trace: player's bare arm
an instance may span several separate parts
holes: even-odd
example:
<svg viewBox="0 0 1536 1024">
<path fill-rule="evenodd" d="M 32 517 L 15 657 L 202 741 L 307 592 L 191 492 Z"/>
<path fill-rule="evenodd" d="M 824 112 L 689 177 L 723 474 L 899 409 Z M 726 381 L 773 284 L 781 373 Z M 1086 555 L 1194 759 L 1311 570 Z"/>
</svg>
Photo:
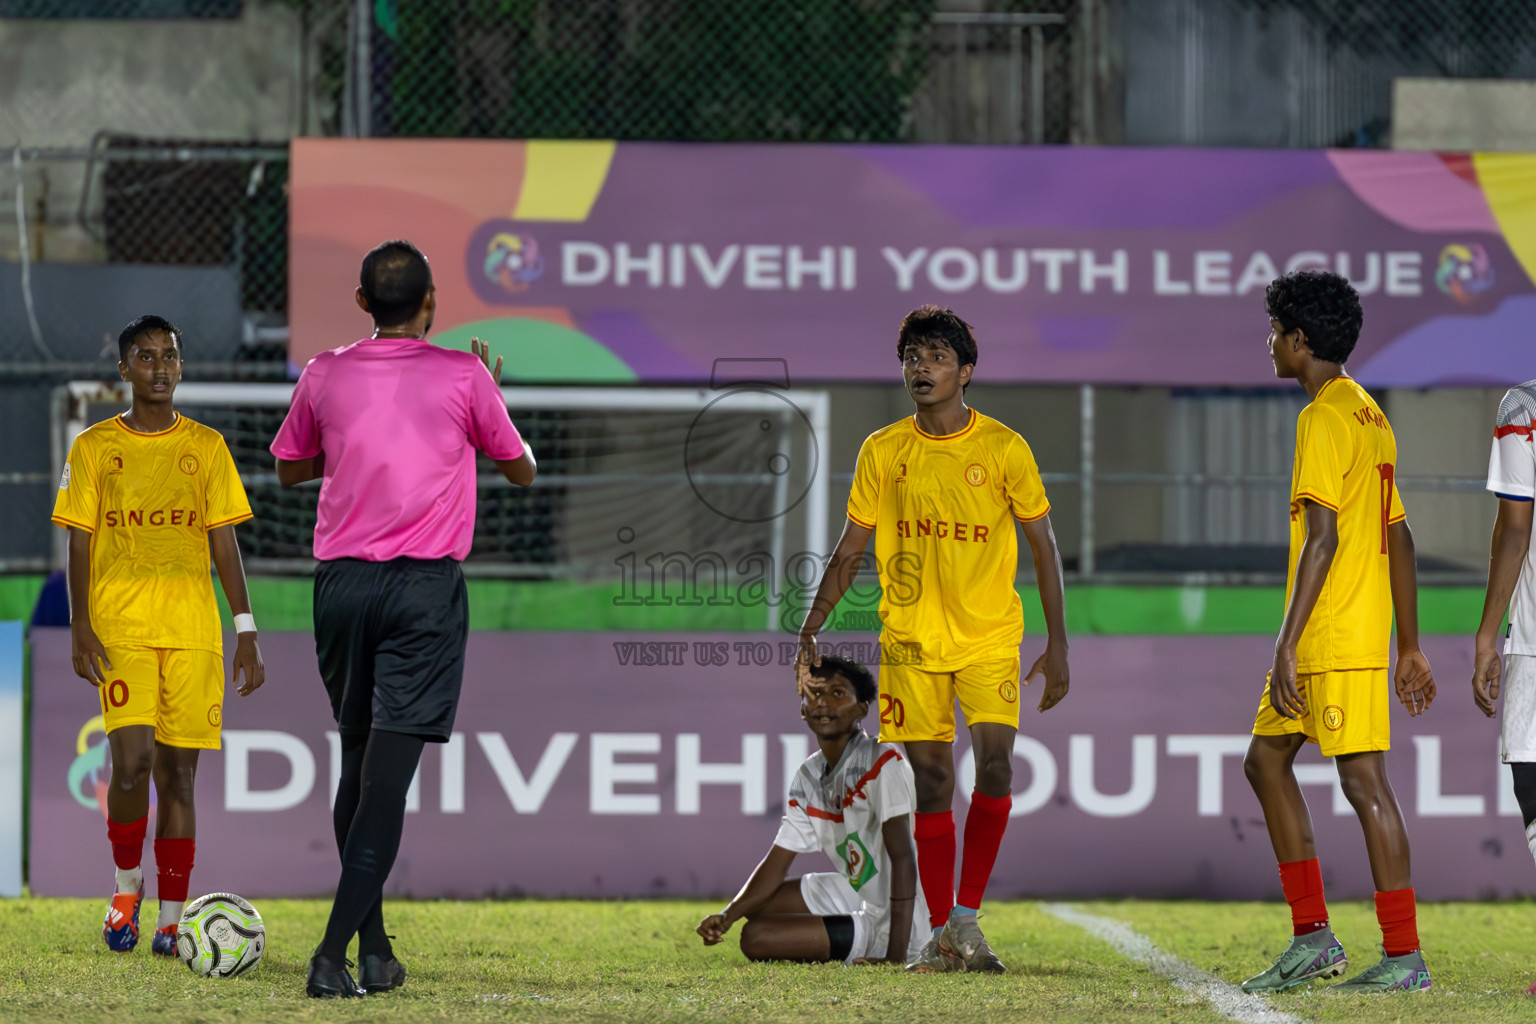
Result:
<svg viewBox="0 0 1536 1024">
<path fill-rule="evenodd" d="M 276 459 L 276 474 L 280 485 L 287 489 L 309 481 L 324 478 L 325 456 L 323 451 L 311 458 L 299 460 Z"/>
<path fill-rule="evenodd" d="M 68 536 L 66 577 L 70 614 L 72 648 L 71 653 L 73 669 L 78 676 L 98 686 L 107 683 L 106 674 L 112 667 L 104 647 L 92 628 L 89 605 L 91 562 L 91 533 L 77 527 L 68 527 Z"/>
<path fill-rule="evenodd" d="M 863 565 L 863 556 L 874 530 L 849 519 L 824 572 L 800 630 L 796 669 L 797 691 L 803 695 L 811 678 L 810 669 L 821 664 L 816 637 L 851 584 L 854 577 Z"/>
<path fill-rule="evenodd" d="M 209 531 L 209 540 L 211 555 L 232 614 L 239 615 L 252 613 L 242 561 L 233 525 L 224 525 Z M 232 660 L 230 682 L 238 685 L 237 692 L 243 697 L 251 694 L 264 683 L 264 665 L 257 640 L 257 632 L 252 631 L 237 631 L 237 646 Z"/>
<path fill-rule="evenodd" d="M 742 889 L 722 911 L 705 917 L 696 929 L 706 946 L 718 944 L 734 923 L 763 909 L 785 881 L 788 871 L 796 856 L 794 852 L 775 845 L 757 866 Z"/>
<path fill-rule="evenodd" d="M 1021 524 L 1032 553 L 1038 589 L 1046 622 L 1048 639 L 1046 649 L 1035 661 L 1021 684 L 1029 685 L 1036 676 L 1044 677 L 1045 686 L 1037 708 L 1042 713 L 1057 705 L 1067 694 L 1070 682 L 1068 659 L 1068 642 L 1065 621 L 1064 581 L 1060 553 L 1047 515 Z"/>
<path fill-rule="evenodd" d="M 906 814 L 886 820 L 882 825 L 882 838 L 891 868 L 890 931 L 884 958 L 862 958 L 853 962 L 860 964 L 883 964 L 905 965 L 911 932 L 916 889 L 918 883 L 916 854 L 911 817 Z"/>
<path fill-rule="evenodd" d="M 1294 720 L 1307 709 L 1297 687 L 1297 646 L 1319 598 L 1338 547 L 1337 512 L 1317 502 L 1303 501 L 1306 535 L 1298 561 L 1295 582 L 1275 650 L 1270 677 L 1270 701 L 1276 712 Z"/>
<path fill-rule="evenodd" d="M 1475 636 L 1474 665 L 1472 679 L 1473 699 L 1487 717 L 1495 716 L 1502 674 L 1502 668 L 1497 645 L 1497 633 L 1508 608 L 1530 545 L 1533 512 L 1536 502 L 1500 497 L 1491 543 L 1490 562 L 1482 617 Z"/>
<path fill-rule="evenodd" d="M 1396 622 L 1398 658 L 1394 676 L 1394 686 L 1399 699 L 1411 716 L 1416 716 L 1427 710 L 1437 691 L 1429 664 L 1419 647 L 1415 548 L 1411 532 L 1405 519 L 1388 526 L 1387 539 L 1391 591 Z"/>
</svg>

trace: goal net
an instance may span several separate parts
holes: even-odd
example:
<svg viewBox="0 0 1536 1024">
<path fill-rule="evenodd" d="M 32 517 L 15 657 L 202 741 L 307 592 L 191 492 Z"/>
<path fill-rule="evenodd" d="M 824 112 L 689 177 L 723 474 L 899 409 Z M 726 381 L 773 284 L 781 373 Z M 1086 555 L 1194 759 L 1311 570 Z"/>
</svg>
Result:
<svg viewBox="0 0 1536 1024">
<path fill-rule="evenodd" d="M 465 572 L 481 575 L 616 580 L 639 566 L 642 597 L 652 578 L 680 585 L 684 575 L 719 571 L 734 575 L 745 559 L 766 556 L 778 574 L 801 551 L 819 555 L 828 550 L 829 400 L 826 392 L 744 386 L 719 389 L 505 387 L 503 391 L 511 417 L 539 460 L 539 478 L 527 489 L 508 484 L 487 458 L 479 462 L 475 535 Z M 290 406 L 292 384 L 181 383 L 175 397 L 178 410 L 224 434 L 256 515 L 237 529 L 251 572 L 296 573 L 310 570 L 319 485 L 280 488 L 268 448 Z M 123 410 L 130 400 L 125 385 L 73 381 L 54 408 L 57 469 L 77 432 Z"/>
</svg>

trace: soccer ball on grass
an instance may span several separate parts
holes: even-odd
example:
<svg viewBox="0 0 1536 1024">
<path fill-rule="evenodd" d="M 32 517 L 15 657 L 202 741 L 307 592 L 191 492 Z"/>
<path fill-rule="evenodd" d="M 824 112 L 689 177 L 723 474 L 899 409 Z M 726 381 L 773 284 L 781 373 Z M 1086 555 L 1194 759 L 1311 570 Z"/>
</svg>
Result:
<svg viewBox="0 0 1536 1024">
<path fill-rule="evenodd" d="M 177 955 L 196 974 L 207 977 L 235 977 L 247 972 L 259 963 L 265 946 L 265 930 L 261 916 L 246 899 L 231 893 L 212 893 L 198 898 L 187 905 L 178 926 Z"/>
</svg>

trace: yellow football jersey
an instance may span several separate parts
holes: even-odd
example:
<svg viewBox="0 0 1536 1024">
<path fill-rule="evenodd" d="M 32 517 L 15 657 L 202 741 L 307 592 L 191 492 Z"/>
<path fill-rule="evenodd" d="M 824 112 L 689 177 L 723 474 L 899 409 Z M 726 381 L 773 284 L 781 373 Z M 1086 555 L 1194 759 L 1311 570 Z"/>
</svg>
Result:
<svg viewBox="0 0 1536 1024">
<path fill-rule="evenodd" d="M 92 627 L 103 644 L 221 651 L 221 628 L 211 580 L 208 530 L 250 519 L 252 512 L 228 448 L 219 433 L 182 415 L 170 429 L 156 433 L 135 433 L 118 416 L 85 430 L 73 442 L 60 484 L 52 519 L 56 525 L 81 528 L 92 534 L 90 610 Z"/>
<path fill-rule="evenodd" d="M 1337 377 L 1326 383 L 1312 402 L 1299 414 L 1290 508 L 1290 540 L 1287 605 L 1295 582 L 1296 566 L 1307 534 L 1303 501 L 1314 501 L 1338 512 L 1338 546 L 1321 594 L 1298 643 L 1298 672 L 1304 674 L 1387 667 L 1393 611 L 1387 550 L 1387 526 L 1407 518 L 1395 486 L 1396 441 L 1390 424 L 1370 395 L 1351 378 Z"/>
<path fill-rule="evenodd" d="M 1017 655 L 1023 632 L 1022 606 L 1014 587 L 1019 552 L 1014 520 L 1032 521 L 1048 514 L 1049 505 L 1032 452 L 1022 436 L 999 422 L 972 409 L 968 426 L 953 435 L 926 435 L 911 416 L 871 434 L 861 446 L 848 505 L 848 519 L 875 530 L 875 551 L 882 588 L 880 611 L 883 644 L 914 644 L 920 651 L 919 667 L 927 671 L 952 671 L 974 663 Z"/>
</svg>

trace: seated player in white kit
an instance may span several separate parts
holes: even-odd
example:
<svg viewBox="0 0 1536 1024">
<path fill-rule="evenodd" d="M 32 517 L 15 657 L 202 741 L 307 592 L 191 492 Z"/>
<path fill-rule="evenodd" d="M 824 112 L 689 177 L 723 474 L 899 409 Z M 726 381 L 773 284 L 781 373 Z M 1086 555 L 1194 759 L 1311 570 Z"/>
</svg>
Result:
<svg viewBox="0 0 1536 1024">
<path fill-rule="evenodd" d="M 736 897 L 720 912 L 706 917 L 696 929 L 708 946 L 719 943 L 736 920 L 747 919 L 740 938 L 742 953 L 751 960 L 904 964 L 919 952 L 928 933 L 912 929 L 913 920 L 927 921 L 927 908 L 918 884 L 912 820 L 916 802 L 913 771 L 896 747 L 875 742 L 860 726 L 876 696 L 876 684 L 867 669 L 844 658 L 824 655 L 801 699 L 801 714 L 818 740 L 819 750 L 801 765 L 789 790 L 784 819 L 772 846 Z M 840 869 L 785 880 L 796 854 L 822 850 Z"/>
</svg>

